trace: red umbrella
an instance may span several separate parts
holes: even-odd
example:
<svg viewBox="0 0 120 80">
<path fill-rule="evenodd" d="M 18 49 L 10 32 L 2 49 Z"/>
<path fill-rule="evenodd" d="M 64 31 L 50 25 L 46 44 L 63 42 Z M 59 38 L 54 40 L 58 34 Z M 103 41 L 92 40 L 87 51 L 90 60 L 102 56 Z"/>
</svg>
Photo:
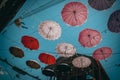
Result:
<svg viewBox="0 0 120 80">
<path fill-rule="evenodd" d="M 90 29 L 86 28 L 88 29 L 84 29 L 84 30 L 80 32 L 78 41 L 79 41 L 82 46 L 87 47 L 91 47 L 95 46 L 100 43 L 100 42 L 102 38 L 101 34 L 96 30 Z"/>
<path fill-rule="evenodd" d="M 39 47 L 39 43 L 37 39 L 33 37 L 29 36 L 23 36 L 21 40 L 22 43 L 25 47 L 30 49 L 31 50 L 37 50 Z"/>
<path fill-rule="evenodd" d="M 47 53 L 41 53 L 38 58 L 39 58 L 40 61 L 44 63 L 49 65 L 57 63 L 56 62 L 56 61 L 55 57 Z"/>
<path fill-rule="evenodd" d="M 63 9 L 61 13 L 63 21 L 68 24 L 72 26 L 80 26 L 81 25 L 86 21 L 88 13 L 87 9 L 85 5 L 79 2 L 71 2 L 67 4 L 66 4 Z"/>
<path fill-rule="evenodd" d="M 110 8 L 116 0 L 88 0 L 89 5 L 93 8 L 97 10 L 104 10 Z"/>
<path fill-rule="evenodd" d="M 112 49 L 108 47 L 100 47 L 102 48 L 98 48 L 98 49 L 94 51 L 93 56 L 96 60 L 102 60 L 107 58 L 111 56 L 112 52 Z"/>
</svg>

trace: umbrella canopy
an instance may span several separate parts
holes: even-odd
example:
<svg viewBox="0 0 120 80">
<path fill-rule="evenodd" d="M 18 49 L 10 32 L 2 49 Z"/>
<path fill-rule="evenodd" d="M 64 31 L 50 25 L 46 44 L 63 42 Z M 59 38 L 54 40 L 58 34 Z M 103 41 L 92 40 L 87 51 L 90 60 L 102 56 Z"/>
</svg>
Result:
<svg viewBox="0 0 120 80">
<path fill-rule="evenodd" d="M 42 71 L 42 75 L 43 74 L 46 76 L 51 76 L 49 77 L 55 76 L 55 65 L 50 65 L 46 66 Z"/>
<path fill-rule="evenodd" d="M 56 52 L 62 57 L 68 57 L 72 56 L 76 53 L 76 49 L 75 48 L 72 44 L 66 43 L 62 43 L 58 44 L 56 48 Z"/>
<path fill-rule="evenodd" d="M 58 39 L 61 35 L 61 28 L 59 24 L 53 21 L 45 21 L 41 23 L 39 27 L 39 30 L 38 30 L 42 37 L 48 40 L 54 40 Z"/>
<path fill-rule="evenodd" d="M 88 13 L 87 9 L 85 5 L 79 2 L 71 2 L 67 4 L 66 4 L 62 10 L 61 14 L 62 16 L 63 21 L 69 25 L 72 26 L 80 26 L 81 25 L 86 21 Z"/>
<path fill-rule="evenodd" d="M 101 34 L 99 34 L 101 33 L 96 30 L 91 29 L 87 28 L 85 29 L 84 30 L 80 32 L 78 40 L 83 47 L 93 47 L 100 43 L 100 42 L 102 38 Z"/>
<path fill-rule="evenodd" d="M 24 57 L 24 53 L 23 50 L 17 47 L 10 47 L 9 50 L 12 55 L 16 57 L 20 58 Z"/>
<path fill-rule="evenodd" d="M 91 62 L 92 61 L 88 58 L 84 56 L 81 56 L 74 58 L 72 62 L 73 66 L 79 68 L 85 68 L 89 66 L 90 66 Z"/>
<path fill-rule="evenodd" d="M 26 65 L 30 67 L 31 68 L 35 69 L 39 69 L 40 67 L 39 63 L 37 61 L 33 60 L 27 60 L 26 63 Z"/>
<path fill-rule="evenodd" d="M 47 53 L 41 53 L 38 58 L 39 58 L 39 59 L 41 62 L 49 65 L 57 63 L 56 62 L 56 61 L 55 57 Z"/>
<path fill-rule="evenodd" d="M 57 69 L 58 73 L 65 73 L 63 74 L 70 72 L 72 70 L 70 65 L 69 65 L 65 63 L 60 63 L 62 64 L 58 64 L 56 67 L 56 71 Z"/>
<path fill-rule="evenodd" d="M 31 50 L 37 50 L 39 47 L 39 43 L 37 39 L 33 37 L 29 36 L 23 36 L 21 40 L 21 41 L 24 46 L 25 47 L 30 49 Z"/>
<path fill-rule="evenodd" d="M 104 10 L 110 8 L 116 0 L 88 0 L 89 5 L 93 8 L 100 11 L 100 10 Z"/>
<path fill-rule="evenodd" d="M 111 32 L 120 33 L 120 10 L 116 10 L 118 11 L 113 12 L 110 16 L 107 24 L 108 26 L 108 28 Z"/>
<path fill-rule="evenodd" d="M 103 60 L 111 56 L 112 52 L 112 49 L 108 47 L 103 47 L 96 49 L 93 54 L 93 57 L 97 60 Z"/>
</svg>

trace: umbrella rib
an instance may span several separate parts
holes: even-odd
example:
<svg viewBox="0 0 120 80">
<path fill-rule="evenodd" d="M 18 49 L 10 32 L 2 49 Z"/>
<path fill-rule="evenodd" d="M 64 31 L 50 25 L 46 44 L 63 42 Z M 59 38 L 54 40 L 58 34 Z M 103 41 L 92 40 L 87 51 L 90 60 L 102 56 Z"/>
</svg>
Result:
<svg viewBox="0 0 120 80">
<path fill-rule="evenodd" d="M 90 45 L 91 47 L 92 45 L 91 40 L 93 39 L 90 39 L 90 35 L 89 37 Z M 88 30 L 88 34 L 91 34 L 89 32 Z"/>
<path fill-rule="evenodd" d="M 80 59 L 81 63 L 81 68 L 83 68 L 83 59 L 82 58 Z"/>
<path fill-rule="evenodd" d="M 47 38 L 49 38 L 49 34 L 51 30 L 50 28 L 47 34 Z"/>
<path fill-rule="evenodd" d="M 71 22 L 73 20 L 72 15 L 69 17 L 69 22 Z"/>
<path fill-rule="evenodd" d="M 74 13 L 74 17 L 77 24 L 77 21 L 76 12 L 72 12 Z"/>
<path fill-rule="evenodd" d="M 33 50 L 31 48 L 32 44 L 31 43 L 32 43 L 32 39 L 30 39 L 30 43 L 29 44 L 31 46 L 27 47 L 31 50 Z"/>
<path fill-rule="evenodd" d="M 105 56 L 102 49 L 100 50 L 104 59 L 105 59 Z"/>
<path fill-rule="evenodd" d="M 91 41 L 93 40 L 89 38 L 90 42 L 90 46 L 94 46 L 93 45 Z"/>
<path fill-rule="evenodd" d="M 69 46 L 65 46 L 65 51 L 64 52 L 66 56 L 67 54 L 67 47 Z"/>
<path fill-rule="evenodd" d="M 76 22 L 75 25 L 77 23 L 76 12 L 75 8 L 74 10 L 75 4 L 72 4 L 71 8 L 73 9 L 72 13 L 74 14 L 74 17 Z M 72 14 L 71 16 L 70 20 L 72 20 Z"/>
<path fill-rule="evenodd" d="M 47 57 L 47 63 L 51 62 L 50 61 L 50 59 L 48 55 Z"/>
<path fill-rule="evenodd" d="M 95 8 L 96 8 L 96 0 L 93 0 L 91 3 L 92 7 Z"/>
<path fill-rule="evenodd" d="M 108 0 L 104 0 L 104 2 L 105 6 L 107 6 L 107 8 L 111 7 L 108 5 L 108 3 L 109 5 Z M 106 7 L 105 7 L 105 8 L 106 8 Z"/>
</svg>

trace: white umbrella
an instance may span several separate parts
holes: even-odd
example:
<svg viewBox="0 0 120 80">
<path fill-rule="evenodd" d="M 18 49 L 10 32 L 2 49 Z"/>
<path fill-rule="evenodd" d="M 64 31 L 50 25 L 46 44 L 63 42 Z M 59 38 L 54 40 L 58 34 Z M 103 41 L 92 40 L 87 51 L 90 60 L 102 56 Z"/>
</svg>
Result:
<svg viewBox="0 0 120 80">
<path fill-rule="evenodd" d="M 56 52 L 62 57 L 68 57 L 72 56 L 76 53 L 76 49 L 75 48 L 72 44 L 66 43 L 60 43 L 62 44 L 58 44 L 56 48 Z"/>
<path fill-rule="evenodd" d="M 61 28 L 59 24 L 53 21 L 45 21 L 41 23 L 39 27 L 39 32 L 43 38 L 47 39 L 48 40 L 54 40 L 58 39 L 61 35 Z"/>
<path fill-rule="evenodd" d="M 85 68 L 89 66 L 90 66 L 91 62 L 92 61 L 88 58 L 84 56 L 79 56 L 81 57 L 75 57 L 77 58 L 73 59 L 72 63 L 74 67 L 81 68 Z"/>
</svg>

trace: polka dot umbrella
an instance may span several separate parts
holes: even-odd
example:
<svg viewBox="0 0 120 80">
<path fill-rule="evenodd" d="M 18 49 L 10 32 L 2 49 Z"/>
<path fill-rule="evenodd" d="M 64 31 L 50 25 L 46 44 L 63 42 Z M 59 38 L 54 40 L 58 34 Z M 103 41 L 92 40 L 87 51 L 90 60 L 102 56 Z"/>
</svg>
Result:
<svg viewBox="0 0 120 80">
<path fill-rule="evenodd" d="M 87 28 L 85 29 L 80 32 L 78 40 L 83 47 L 90 47 L 88 48 L 93 47 L 100 43 L 100 42 L 102 38 L 101 34 L 99 34 L 101 33 L 96 30 L 91 29 Z"/>
<path fill-rule="evenodd" d="M 67 24 L 71 26 L 80 26 L 81 25 L 86 21 L 88 13 L 87 9 L 85 5 L 79 2 L 69 2 L 71 3 L 67 3 L 62 10 L 61 14 L 62 16 L 63 21 Z"/>
</svg>

